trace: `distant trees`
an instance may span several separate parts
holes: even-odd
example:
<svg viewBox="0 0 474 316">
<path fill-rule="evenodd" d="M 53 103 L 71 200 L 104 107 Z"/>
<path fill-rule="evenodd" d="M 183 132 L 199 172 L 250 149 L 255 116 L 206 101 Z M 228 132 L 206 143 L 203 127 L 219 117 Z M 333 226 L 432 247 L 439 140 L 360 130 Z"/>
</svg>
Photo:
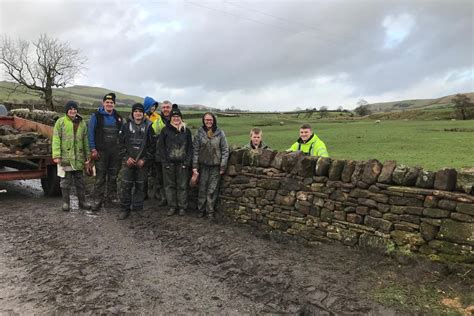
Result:
<svg viewBox="0 0 474 316">
<path fill-rule="evenodd" d="M 370 115 L 372 113 L 370 109 L 369 108 L 369 103 L 364 99 L 360 99 L 357 103 L 358 106 L 354 109 L 354 111 L 357 115 L 362 116 Z"/>
<path fill-rule="evenodd" d="M 45 101 L 46 105 L 52 110 L 54 110 L 53 99 L 53 88 L 60 88 L 72 83 L 74 79 L 83 69 L 87 59 L 81 55 L 80 51 L 72 48 L 67 42 L 62 42 L 56 38 L 52 38 L 45 34 L 41 34 L 39 39 L 31 43 L 20 39 L 16 42 L 12 41 L 9 37 L 3 36 L 0 41 L 0 62 L 9 78 L 16 82 L 18 85 L 38 92 Z"/>
<path fill-rule="evenodd" d="M 466 120 L 472 118 L 474 118 L 474 103 L 471 102 L 469 97 L 467 95 L 463 94 L 456 94 L 452 101 L 453 101 L 456 113 L 462 120 Z"/>
</svg>

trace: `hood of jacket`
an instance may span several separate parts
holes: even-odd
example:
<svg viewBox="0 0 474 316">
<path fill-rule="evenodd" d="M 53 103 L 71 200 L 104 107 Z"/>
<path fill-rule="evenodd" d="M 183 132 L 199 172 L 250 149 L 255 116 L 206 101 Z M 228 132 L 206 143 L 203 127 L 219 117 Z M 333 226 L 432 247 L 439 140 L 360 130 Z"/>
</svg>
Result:
<svg viewBox="0 0 474 316">
<path fill-rule="evenodd" d="M 146 96 L 143 101 L 144 109 L 145 113 L 150 113 L 150 110 L 153 105 L 158 102 L 154 99 L 152 97 Z"/>
</svg>

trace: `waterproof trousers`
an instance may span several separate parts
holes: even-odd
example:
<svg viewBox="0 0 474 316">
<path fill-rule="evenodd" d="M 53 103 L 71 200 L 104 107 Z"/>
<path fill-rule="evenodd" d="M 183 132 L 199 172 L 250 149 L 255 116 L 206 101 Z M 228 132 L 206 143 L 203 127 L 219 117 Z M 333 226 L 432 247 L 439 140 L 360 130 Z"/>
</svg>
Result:
<svg viewBox="0 0 474 316">
<path fill-rule="evenodd" d="M 138 211 L 143 210 L 143 206 L 145 194 L 144 190 L 145 186 L 145 181 L 147 174 L 147 167 L 140 168 L 134 167 L 129 167 L 125 165 L 122 168 L 121 190 L 120 201 L 121 207 L 123 211 L 127 211 L 131 209 Z"/>
<path fill-rule="evenodd" d="M 202 213 L 206 213 L 210 216 L 214 215 L 215 211 L 216 203 L 219 191 L 220 173 L 220 166 L 210 166 L 200 165 L 199 172 L 198 207 L 198 211 Z"/>
<path fill-rule="evenodd" d="M 121 164 L 121 160 L 116 150 L 110 151 L 99 151 L 100 159 L 95 161 L 96 173 L 95 187 L 94 194 L 95 202 L 100 204 L 106 201 L 106 200 L 111 201 L 115 200 L 117 197 L 117 178 L 120 170 Z"/>
<path fill-rule="evenodd" d="M 188 198 L 187 193 L 190 176 L 190 167 L 182 163 L 167 163 L 163 162 L 162 165 L 164 188 L 167 202 L 169 208 L 174 209 L 178 208 L 181 209 L 186 210 L 188 206 Z"/>
</svg>

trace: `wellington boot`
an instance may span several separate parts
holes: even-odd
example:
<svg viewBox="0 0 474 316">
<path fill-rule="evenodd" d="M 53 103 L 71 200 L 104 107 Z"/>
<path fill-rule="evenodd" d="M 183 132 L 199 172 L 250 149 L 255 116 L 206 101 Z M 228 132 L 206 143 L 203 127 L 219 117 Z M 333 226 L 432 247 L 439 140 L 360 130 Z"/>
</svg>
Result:
<svg viewBox="0 0 474 316">
<path fill-rule="evenodd" d="M 92 211 L 94 212 L 98 212 L 101 209 L 102 203 L 101 201 L 97 201 L 99 202 L 95 202 L 92 207 Z"/>
<path fill-rule="evenodd" d="M 184 216 L 186 212 L 185 209 L 179 209 L 179 213 L 178 211 L 179 216 Z"/>
<path fill-rule="evenodd" d="M 202 218 L 205 217 L 206 213 L 205 215 L 205 211 L 198 211 L 198 215 L 197 216 L 198 218 Z"/>
<path fill-rule="evenodd" d="M 62 194 L 62 211 L 66 212 L 70 211 L 70 190 L 66 189 L 63 189 L 61 190 Z"/>
<path fill-rule="evenodd" d="M 175 214 L 176 210 L 174 208 L 170 208 L 167 213 L 167 216 L 171 216 Z"/>
<path fill-rule="evenodd" d="M 82 209 L 86 210 L 90 210 L 91 209 L 91 205 L 90 203 L 86 201 L 85 194 L 83 193 L 78 193 L 79 208 Z"/>
</svg>

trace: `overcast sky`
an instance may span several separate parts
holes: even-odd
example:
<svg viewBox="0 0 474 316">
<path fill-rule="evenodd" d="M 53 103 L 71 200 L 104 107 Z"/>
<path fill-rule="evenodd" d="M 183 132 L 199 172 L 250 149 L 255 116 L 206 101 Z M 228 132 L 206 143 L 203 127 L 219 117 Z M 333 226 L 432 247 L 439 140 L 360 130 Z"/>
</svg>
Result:
<svg viewBox="0 0 474 316">
<path fill-rule="evenodd" d="M 261 110 L 287 110 L 317 106 L 353 108 L 361 97 L 370 103 L 415 98 L 433 98 L 456 93 L 474 91 L 474 1 L 468 0 L 342 0 L 217 1 L 186 0 L 176 1 L 92 1 L 0 0 L 0 33 L 15 38 L 35 40 L 42 32 L 68 42 L 72 47 L 80 49 L 89 60 L 84 75 L 76 80 L 76 84 L 96 86 L 139 96 L 151 96 L 158 100 L 169 99 L 178 104 L 202 104 L 223 108 L 233 106 L 244 109 Z"/>
</svg>

